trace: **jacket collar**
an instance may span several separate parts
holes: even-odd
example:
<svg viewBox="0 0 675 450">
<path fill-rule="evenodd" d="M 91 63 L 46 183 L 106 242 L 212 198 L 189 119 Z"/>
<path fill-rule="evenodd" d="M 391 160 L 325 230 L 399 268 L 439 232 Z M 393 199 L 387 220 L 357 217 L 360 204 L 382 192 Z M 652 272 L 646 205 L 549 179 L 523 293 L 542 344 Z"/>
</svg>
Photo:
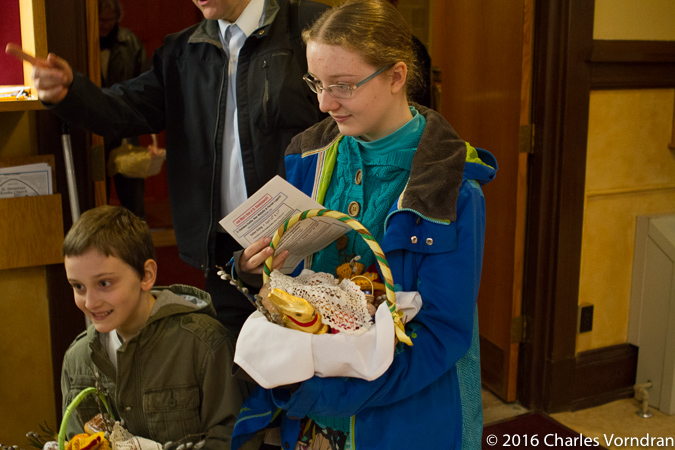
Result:
<svg viewBox="0 0 675 450">
<path fill-rule="evenodd" d="M 156 302 L 144 327 L 149 324 L 168 316 L 190 313 L 195 313 L 206 314 L 216 318 L 216 311 L 212 304 L 209 294 L 197 288 L 184 285 L 172 285 L 167 287 L 153 287 L 152 292 L 156 298 Z M 98 333 L 93 325 L 90 325 L 86 331 L 88 340 L 90 347 L 99 343 Z"/>
<path fill-rule="evenodd" d="M 222 49 L 218 20 L 210 20 L 204 19 L 196 28 L 187 41 L 190 43 L 210 43 Z"/>
<path fill-rule="evenodd" d="M 459 138 L 452 126 L 437 112 L 417 104 L 412 105 L 424 116 L 427 122 L 417 150 L 413 159 L 409 181 L 397 204 L 399 209 L 410 209 L 425 217 L 443 221 L 455 221 L 460 188 L 462 183 L 468 144 Z M 332 118 L 327 118 L 302 135 L 299 150 L 303 153 L 329 146 L 340 133 L 337 125 Z"/>
<path fill-rule="evenodd" d="M 183 285 L 174 285 L 166 287 L 156 287 L 152 289 L 152 293 L 156 296 L 156 301 L 147 323 L 148 324 L 168 316 L 195 312 L 196 313 L 202 313 L 216 317 L 216 313 L 211 301 L 209 294 L 197 288 Z"/>
<path fill-rule="evenodd" d="M 209 43 L 217 46 L 218 48 L 222 48 L 219 25 L 217 20 L 212 20 L 204 19 L 195 29 L 189 38 L 188 43 Z M 251 35 L 259 38 L 265 35 L 275 19 L 280 9 L 279 4 L 277 0 L 267 0 L 265 5 L 263 25 Z"/>
<path fill-rule="evenodd" d="M 439 114 L 433 110 L 421 106 L 415 105 L 419 112 L 424 115 L 427 122 L 412 163 L 410 177 L 407 185 L 400 197 L 398 203 L 400 209 L 411 209 L 428 218 L 432 218 L 443 221 L 455 221 L 457 216 L 457 204 L 459 197 L 459 192 L 462 182 L 468 144 L 460 138 L 450 124 Z"/>
</svg>

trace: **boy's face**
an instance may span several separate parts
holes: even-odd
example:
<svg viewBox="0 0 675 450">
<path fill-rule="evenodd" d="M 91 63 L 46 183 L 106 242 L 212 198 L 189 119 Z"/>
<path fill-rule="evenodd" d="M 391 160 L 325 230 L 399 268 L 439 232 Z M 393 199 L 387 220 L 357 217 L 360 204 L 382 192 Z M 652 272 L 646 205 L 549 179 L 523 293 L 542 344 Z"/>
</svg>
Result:
<svg viewBox="0 0 675 450">
<path fill-rule="evenodd" d="M 143 279 L 129 264 L 114 256 L 106 257 L 94 247 L 79 256 L 65 256 L 64 263 L 68 280 L 73 288 L 76 305 L 90 319 L 98 332 L 110 332 L 114 330 L 125 340 L 135 335 L 146 323 L 154 303 L 154 298 L 149 292 L 155 282 L 156 274 L 156 263 L 152 260 L 146 261 Z"/>
</svg>

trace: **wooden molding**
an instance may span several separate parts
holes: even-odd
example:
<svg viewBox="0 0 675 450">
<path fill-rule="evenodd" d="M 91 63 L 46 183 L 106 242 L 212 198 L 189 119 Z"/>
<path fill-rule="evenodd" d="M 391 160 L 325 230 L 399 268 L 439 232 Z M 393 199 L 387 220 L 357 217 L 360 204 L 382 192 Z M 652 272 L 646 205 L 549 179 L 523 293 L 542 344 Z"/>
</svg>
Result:
<svg viewBox="0 0 675 450">
<path fill-rule="evenodd" d="M 644 64 L 661 63 L 675 63 L 675 42 L 671 41 L 625 41 L 593 40 L 593 50 L 589 62 L 594 63 L 624 63 L 633 64 L 640 63 Z"/>
<path fill-rule="evenodd" d="M 675 103 L 674 101 L 673 115 L 673 119 L 672 136 L 671 141 L 669 145 L 669 148 L 674 151 L 675 151 Z"/>
<path fill-rule="evenodd" d="M 530 157 L 530 171 L 527 226 L 528 238 L 523 296 L 523 312 L 529 324 L 526 339 L 522 346 L 519 379 L 519 399 L 526 407 L 550 412 L 564 410 L 569 407 L 574 376 L 579 270 L 583 221 L 586 140 L 590 94 L 590 71 L 586 62 L 592 53 L 594 9 L 594 2 L 585 0 L 567 0 L 559 2 L 540 2 L 535 9 L 533 96 L 532 118 L 536 128 L 534 152 Z"/>
<path fill-rule="evenodd" d="M 576 358 L 575 379 L 571 410 L 577 410 L 600 405 L 612 401 L 622 398 L 632 397 L 636 377 L 637 367 L 638 348 L 630 344 L 623 344 L 584 352 L 580 353 Z"/>
<path fill-rule="evenodd" d="M 591 55 L 587 62 L 591 70 L 591 79 L 592 89 L 626 89 L 675 87 L 675 42 L 669 41 L 616 41 L 594 40 Z"/>
<path fill-rule="evenodd" d="M 650 89 L 671 88 L 675 86 L 675 63 L 645 63 L 637 64 L 616 62 L 614 63 L 590 63 L 591 79 L 591 88 L 595 90 L 622 89 Z"/>
</svg>

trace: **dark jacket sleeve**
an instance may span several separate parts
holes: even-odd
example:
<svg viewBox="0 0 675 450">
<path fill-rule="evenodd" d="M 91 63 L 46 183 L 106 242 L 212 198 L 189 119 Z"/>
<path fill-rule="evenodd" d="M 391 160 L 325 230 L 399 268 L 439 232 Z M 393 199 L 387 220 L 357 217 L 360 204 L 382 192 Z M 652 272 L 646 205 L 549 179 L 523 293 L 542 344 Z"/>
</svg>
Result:
<svg viewBox="0 0 675 450">
<path fill-rule="evenodd" d="M 121 137 L 161 132 L 164 127 L 164 91 L 156 70 L 150 70 L 133 79 L 113 86 L 109 89 L 101 89 L 82 74 L 76 74 L 65 98 L 58 104 L 45 106 L 63 120 L 91 131 L 99 135 Z"/>
</svg>

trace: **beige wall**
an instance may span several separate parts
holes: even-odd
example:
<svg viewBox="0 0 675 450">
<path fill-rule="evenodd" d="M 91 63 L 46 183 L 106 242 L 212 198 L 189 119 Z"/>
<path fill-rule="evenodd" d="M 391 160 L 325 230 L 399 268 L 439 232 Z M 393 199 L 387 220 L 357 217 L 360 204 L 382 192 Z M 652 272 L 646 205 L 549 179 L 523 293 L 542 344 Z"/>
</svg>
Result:
<svg viewBox="0 0 675 450">
<path fill-rule="evenodd" d="M 672 135 L 675 89 L 651 90 L 596 91 L 591 93 L 589 117 L 584 224 L 582 242 L 579 295 L 579 304 L 589 303 L 594 305 L 593 331 L 577 335 L 577 352 L 626 342 L 630 299 L 635 223 L 637 215 L 671 212 L 675 214 L 675 152 L 668 147 Z"/>
<path fill-rule="evenodd" d="M 594 35 L 594 39 L 603 40 L 675 40 L 675 1 L 671 0 L 595 0 Z"/>
</svg>

